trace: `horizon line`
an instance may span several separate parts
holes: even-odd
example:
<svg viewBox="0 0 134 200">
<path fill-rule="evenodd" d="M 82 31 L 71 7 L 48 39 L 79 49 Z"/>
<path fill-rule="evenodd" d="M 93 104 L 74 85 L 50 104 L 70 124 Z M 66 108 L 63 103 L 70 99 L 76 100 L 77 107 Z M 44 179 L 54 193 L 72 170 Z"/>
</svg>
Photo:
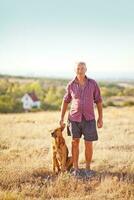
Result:
<svg viewBox="0 0 134 200">
<path fill-rule="evenodd" d="M 41 79 L 45 78 L 48 79 L 59 79 L 64 80 L 62 79 L 66 80 L 70 80 L 74 77 L 69 76 L 71 77 L 55 76 L 51 75 L 51 76 L 40 75 L 36 75 L 24 74 L 26 75 L 22 74 L 24 75 L 20 74 L 14 74 L 4 73 L 0 73 L 0 78 L 3 77 L 7 77 L 5 76 L 9 77 L 8 76 L 12 78 L 12 77 L 21 78 L 31 78 L 35 79 L 33 78 L 38 79 L 38 78 Z M 111 77 L 104 77 L 106 78 L 102 77 L 102 78 L 97 77 L 95 78 L 94 76 L 94 79 L 97 79 L 99 81 L 134 81 L 134 78 L 132 77 L 127 78 L 129 77 L 113 77 L 115 78 Z M 92 76 L 91 78 L 93 78 Z"/>
</svg>

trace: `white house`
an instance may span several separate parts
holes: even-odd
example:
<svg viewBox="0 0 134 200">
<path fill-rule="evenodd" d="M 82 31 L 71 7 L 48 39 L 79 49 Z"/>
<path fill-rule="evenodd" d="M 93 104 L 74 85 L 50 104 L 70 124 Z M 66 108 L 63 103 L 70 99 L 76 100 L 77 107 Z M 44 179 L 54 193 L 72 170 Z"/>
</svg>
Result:
<svg viewBox="0 0 134 200">
<path fill-rule="evenodd" d="M 41 101 L 40 103 L 40 101 L 34 92 L 30 92 L 32 93 L 27 93 L 22 97 L 21 102 L 23 103 L 23 107 L 25 110 L 29 110 L 34 107 L 39 108 L 40 108 Z"/>
</svg>

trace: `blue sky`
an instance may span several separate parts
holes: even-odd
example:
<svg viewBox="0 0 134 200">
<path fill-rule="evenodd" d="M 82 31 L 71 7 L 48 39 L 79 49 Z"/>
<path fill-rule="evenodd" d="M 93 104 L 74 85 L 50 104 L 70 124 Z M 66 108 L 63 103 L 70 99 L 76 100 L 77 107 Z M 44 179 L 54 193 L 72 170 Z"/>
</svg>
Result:
<svg viewBox="0 0 134 200">
<path fill-rule="evenodd" d="M 92 1 L 88 0 L 69 0 L 66 2 L 62 0 L 47 0 L 0 0 L 0 73 L 18 75 L 50 76 L 59 77 L 72 77 L 74 74 L 74 66 L 77 61 L 86 61 L 88 68 L 88 75 L 97 78 L 116 78 L 120 77 L 127 78 L 134 78 L 134 1 L 130 0 L 96 0 Z"/>
</svg>

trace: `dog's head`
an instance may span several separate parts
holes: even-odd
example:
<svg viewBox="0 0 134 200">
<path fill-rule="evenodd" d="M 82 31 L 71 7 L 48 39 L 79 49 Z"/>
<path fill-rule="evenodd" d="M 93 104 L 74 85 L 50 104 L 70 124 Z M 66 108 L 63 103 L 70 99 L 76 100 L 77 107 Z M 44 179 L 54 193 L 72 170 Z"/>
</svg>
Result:
<svg viewBox="0 0 134 200">
<path fill-rule="evenodd" d="M 65 123 L 64 126 L 54 129 L 55 130 L 51 132 L 51 136 L 55 138 L 60 137 L 62 137 L 62 131 L 63 131 L 65 127 Z"/>
</svg>

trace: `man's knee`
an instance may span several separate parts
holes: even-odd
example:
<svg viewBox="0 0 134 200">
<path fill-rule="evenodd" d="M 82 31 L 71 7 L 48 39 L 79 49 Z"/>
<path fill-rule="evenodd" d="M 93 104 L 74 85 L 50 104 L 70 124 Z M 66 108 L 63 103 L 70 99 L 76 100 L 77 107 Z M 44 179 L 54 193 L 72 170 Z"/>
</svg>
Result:
<svg viewBox="0 0 134 200">
<path fill-rule="evenodd" d="M 72 143 L 73 148 L 74 147 L 78 147 L 79 145 L 79 143 L 80 139 L 78 138 L 73 138 Z"/>
<path fill-rule="evenodd" d="M 92 143 L 92 141 L 85 141 L 85 147 L 88 148 L 93 148 Z"/>
</svg>

